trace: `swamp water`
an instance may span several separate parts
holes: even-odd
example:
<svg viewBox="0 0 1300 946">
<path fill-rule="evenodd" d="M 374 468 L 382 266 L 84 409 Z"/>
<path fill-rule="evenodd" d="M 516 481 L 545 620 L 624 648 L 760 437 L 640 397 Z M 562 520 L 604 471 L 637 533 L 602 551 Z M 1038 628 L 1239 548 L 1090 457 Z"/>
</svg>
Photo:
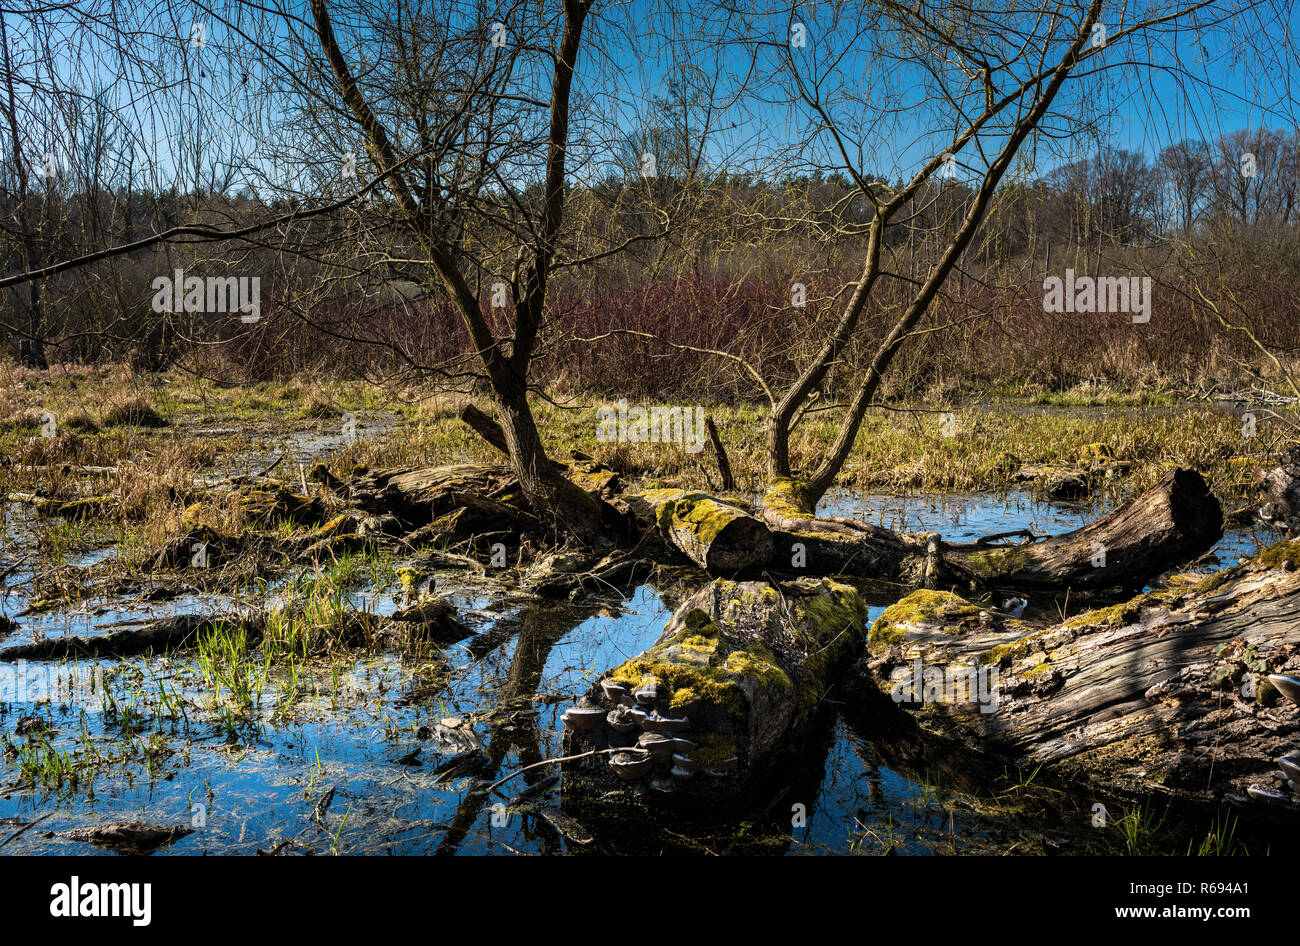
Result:
<svg viewBox="0 0 1300 946">
<path fill-rule="evenodd" d="M 980 772 L 876 721 L 839 712 L 810 747 L 787 789 L 763 811 L 735 819 L 668 814 L 611 825 L 576 825 L 559 810 L 558 766 L 535 767 L 487 793 L 482 790 L 520 768 L 560 754 L 561 714 L 604 670 L 652 644 L 678 602 L 649 586 L 599 607 L 496 600 L 454 594 L 455 572 L 436 575 L 475 634 L 426 660 L 386 655 L 268 670 L 252 651 L 239 682 L 247 691 L 242 709 L 231 709 L 228 685 L 219 698 L 193 654 L 84 664 L 0 665 L 0 823 L 2 853 L 100 853 L 104 850 L 53 833 L 98 822 L 139 819 L 158 825 L 186 825 L 193 831 L 158 853 L 483 854 L 574 852 L 907 853 L 1121 852 L 1135 849 L 1135 833 L 1146 850 L 1197 851 L 1214 827 L 1207 819 L 1181 822 L 1108 799 L 1109 828 L 1094 828 L 1096 797 L 1037 784 L 1025 774 Z M 933 529 L 954 542 L 1021 528 L 1050 535 L 1077 527 L 1106 509 L 1037 502 L 1022 494 L 956 494 L 895 497 L 841 492 L 828 497 L 818 512 L 851 516 L 905 530 Z M 102 633 L 114 622 L 209 608 L 223 600 L 206 596 L 122 607 L 109 602 L 26 618 L 5 644 L 45 635 Z M 1225 567 L 1273 536 L 1246 529 L 1227 533 L 1214 550 Z M 391 595 L 361 588 L 351 603 L 383 614 L 396 608 Z M 1056 620 L 1065 601 L 1033 600 L 1027 617 Z M 2 599 L 0 611 L 12 615 L 28 604 L 16 591 Z M 70 678 L 95 682 L 67 696 Z M 892 601 L 872 599 L 872 620 Z M 36 740 L 16 734 L 47 726 Z"/>
</svg>

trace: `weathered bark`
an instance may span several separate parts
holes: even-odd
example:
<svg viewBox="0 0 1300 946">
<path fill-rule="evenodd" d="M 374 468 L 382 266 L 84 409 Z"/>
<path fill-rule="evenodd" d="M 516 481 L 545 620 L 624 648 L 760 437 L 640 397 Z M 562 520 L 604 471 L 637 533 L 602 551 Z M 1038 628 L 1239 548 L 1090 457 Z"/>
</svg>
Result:
<svg viewBox="0 0 1300 946">
<path fill-rule="evenodd" d="M 710 574 L 721 577 L 757 577 L 766 572 L 789 577 L 839 574 L 934 587 L 986 588 L 1072 588 L 1079 591 L 1137 587 L 1208 550 L 1221 534 L 1222 512 L 1199 473 L 1175 470 L 1156 486 L 1091 525 L 1054 538 L 1012 546 L 945 544 L 937 533 L 899 533 L 849 519 L 813 516 L 807 495 L 792 478 L 778 481 L 752 513 L 744 500 L 670 488 L 623 492 L 615 474 L 590 463 L 563 468 L 573 487 L 588 492 L 611 534 L 646 531 Z M 365 472 L 346 487 L 362 510 L 394 514 L 408 527 L 426 527 L 460 538 L 543 533 L 510 468 L 467 464 L 452 466 Z M 575 573 L 588 571 L 605 553 L 596 551 Z M 610 502 L 591 494 L 598 489 Z"/>
<path fill-rule="evenodd" d="M 1258 514 L 1262 520 L 1285 535 L 1293 535 L 1300 531 L 1300 447 L 1293 447 L 1282 453 L 1275 467 L 1256 470 L 1253 481 L 1262 501 Z"/>
<path fill-rule="evenodd" d="M 534 531 L 538 525 L 512 471 L 508 467 L 477 464 L 457 464 L 443 466 L 366 471 L 347 484 L 351 499 L 362 509 L 375 514 L 390 513 L 409 526 L 421 526 L 468 506 L 485 515 L 489 509 L 497 514 L 496 528 L 515 528 L 521 531 Z"/>
<path fill-rule="evenodd" d="M 435 467 L 364 471 L 345 487 L 355 505 L 371 514 L 392 514 L 406 527 L 456 539 L 490 537 L 515 544 L 524 534 L 553 539 L 553 531 L 537 513 L 511 467 L 482 464 L 458 464 Z M 583 504 L 595 518 L 603 536 L 629 530 L 618 511 L 596 495 L 614 487 L 617 475 L 594 464 L 559 467 L 567 485 L 585 496 Z"/>
<path fill-rule="evenodd" d="M 781 480 L 762 498 L 759 513 L 774 530 L 778 555 L 803 544 L 808 568 L 816 573 L 837 572 L 874 578 L 907 581 L 931 587 L 953 584 L 969 587 L 1108 589 L 1137 588 L 1158 575 L 1207 551 L 1222 534 L 1222 511 L 1203 478 L 1195 470 L 1171 470 L 1159 484 L 1091 524 L 1058 537 L 1012 546 L 943 543 L 936 533 L 902 534 L 846 519 L 813 517 L 809 497 L 795 480 Z M 787 562 L 773 561 L 773 570 L 789 571 Z"/>
<path fill-rule="evenodd" d="M 507 400 L 498 397 L 498 409 L 506 423 L 501 425 L 471 406 L 461 412 L 461 419 L 493 446 L 507 454 L 524 495 L 528 497 L 535 515 L 550 525 L 552 533 L 566 533 L 595 548 L 608 548 L 622 526 L 595 494 L 602 491 L 598 484 L 583 480 L 565 465 L 549 459 L 543 451 L 531 413 L 527 406 L 526 393 L 521 390 Z"/>
<path fill-rule="evenodd" d="M 916 719 L 925 729 L 1004 759 L 1032 765 L 1046 764 L 1051 772 L 1113 789 L 1163 795 L 1198 803 L 1270 804 L 1300 811 L 1277 766 L 1280 756 L 1300 753 L 1300 706 L 1282 697 L 1266 676 L 1273 673 L 1298 674 L 1300 668 L 1300 544 L 1286 543 L 1262 551 L 1251 563 L 1207 578 L 1192 575 L 1126 602 L 1080 615 L 1048 629 L 1037 629 L 944 592 L 919 591 L 886 610 L 871 628 L 867 653 L 853 674 L 864 688 L 848 687 L 856 704 L 887 699 L 918 710 Z"/>
<path fill-rule="evenodd" d="M 845 518 L 812 516 L 810 497 L 794 479 L 779 479 L 759 503 L 758 515 L 774 530 L 776 555 L 769 568 L 790 573 L 793 561 L 782 556 L 801 556 L 812 573 L 839 573 L 928 586 L 1003 587 L 1091 590 L 1136 587 L 1210 549 L 1222 533 L 1223 512 L 1203 478 L 1192 469 L 1171 471 L 1160 483 L 1091 524 L 1054 538 L 1012 546 L 943 543 L 937 533 L 898 533 Z"/>
<path fill-rule="evenodd" d="M 545 454 L 531 411 L 527 404 L 526 393 L 522 388 L 515 392 L 497 392 L 498 410 L 502 418 L 501 424 L 512 468 L 536 516 L 543 521 L 554 535 L 569 535 L 585 544 L 597 547 L 608 546 L 611 538 L 604 507 L 593 495 L 567 479 Z"/>
<path fill-rule="evenodd" d="M 652 648 L 614 668 L 565 717 L 564 757 L 581 756 L 562 763 L 566 803 L 617 798 L 621 792 L 726 804 L 743 800 L 774 771 L 780 759 L 797 753 L 824 704 L 833 681 L 861 649 L 867 611 L 855 589 L 829 580 L 806 579 L 780 589 L 766 583 L 716 580 L 682 603 Z"/>
<path fill-rule="evenodd" d="M 476 406 L 470 404 L 463 407 L 459 413 L 459 419 L 481 436 L 488 443 L 496 449 L 508 456 L 509 450 L 503 430 L 499 424 Z M 559 470 L 564 470 L 564 464 L 551 460 L 549 462 L 552 468 Z"/>
<path fill-rule="evenodd" d="M 773 536 L 769 529 L 738 503 L 687 490 L 666 488 L 625 495 L 621 499 L 638 523 L 655 531 L 662 540 L 685 555 L 710 574 L 732 576 L 758 573 L 770 563 L 774 551 Z"/>
</svg>

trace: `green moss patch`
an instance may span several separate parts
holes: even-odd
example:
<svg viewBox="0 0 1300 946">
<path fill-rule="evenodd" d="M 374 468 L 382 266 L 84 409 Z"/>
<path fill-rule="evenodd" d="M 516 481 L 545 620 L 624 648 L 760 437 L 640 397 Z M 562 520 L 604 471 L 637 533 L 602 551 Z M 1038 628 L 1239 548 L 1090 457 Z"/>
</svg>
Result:
<svg viewBox="0 0 1300 946">
<path fill-rule="evenodd" d="M 947 624 L 957 622 L 956 632 L 978 621 L 980 608 L 951 592 L 921 589 L 916 591 L 887 608 L 877 619 L 871 627 L 868 639 L 868 650 L 873 653 L 883 652 L 888 646 L 902 641 L 909 630 L 926 621 Z"/>
</svg>

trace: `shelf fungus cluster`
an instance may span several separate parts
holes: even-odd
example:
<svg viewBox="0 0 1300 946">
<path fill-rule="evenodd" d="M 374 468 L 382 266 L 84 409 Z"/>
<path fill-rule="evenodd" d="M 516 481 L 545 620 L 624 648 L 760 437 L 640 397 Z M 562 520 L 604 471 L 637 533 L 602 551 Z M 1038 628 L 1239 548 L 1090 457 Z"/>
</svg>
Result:
<svg viewBox="0 0 1300 946">
<path fill-rule="evenodd" d="M 778 759 L 798 751 L 835 678 L 859 653 L 865 637 L 866 607 L 854 588 L 826 579 L 807 579 L 776 586 L 768 583 L 715 580 L 684 602 L 651 648 L 611 670 L 562 717 L 565 731 L 563 768 L 565 798 L 577 801 L 607 797 L 685 798 L 726 803 L 740 800 L 757 780 L 771 773 Z"/>
<path fill-rule="evenodd" d="M 1255 800 L 1294 808 L 1300 804 L 1300 746 L 1276 759 L 1284 790 L 1259 782 L 1250 783 L 1246 795 Z M 1300 677 L 1284 674 L 1270 674 L 1267 678 L 1268 683 L 1290 703 L 1300 708 Z"/>
</svg>

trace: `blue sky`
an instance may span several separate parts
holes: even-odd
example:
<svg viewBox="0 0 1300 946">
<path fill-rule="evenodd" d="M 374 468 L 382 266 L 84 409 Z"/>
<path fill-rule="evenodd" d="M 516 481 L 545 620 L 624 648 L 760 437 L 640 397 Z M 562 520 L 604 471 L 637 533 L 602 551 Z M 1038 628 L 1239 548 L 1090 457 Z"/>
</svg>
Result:
<svg viewBox="0 0 1300 946">
<path fill-rule="evenodd" d="M 1185 137 L 1211 138 L 1247 126 L 1294 129 L 1295 8 L 1285 1 L 1258 7 L 1233 1 L 1213 5 L 1212 12 L 1246 9 L 1236 31 L 1214 27 L 1194 33 L 1164 29 L 1151 46 L 1116 40 L 1105 46 L 1106 81 L 1075 102 L 1069 87 L 1060 102 L 1064 122 L 1094 121 L 1112 143 L 1153 156 L 1163 147 Z M 770 162 L 806 136 L 817 116 L 782 99 L 779 75 L 771 72 L 791 17 L 788 11 L 719 30 L 720 5 L 684 6 L 676 22 L 665 19 L 664 7 L 649 0 L 601 3 L 588 35 L 600 44 L 584 50 L 579 67 L 578 94 L 595 95 L 601 133 L 609 138 L 613 126 L 632 131 L 651 97 L 666 92 L 668 75 L 687 64 L 706 80 L 749 74 L 753 46 L 742 38 L 755 30 L 770 39 L 758 52 L 759 71 L 744 100 L 721 117 L 719 133 L 707 152 L 716 163 Z M 174 178 L 197 128 L 210 137 L 249 141 L 256 128 L 238 117 L 237 77 L 245 70 L 263 74 L 247 42 L 221 24 L 220 17 L 204 4 L 176 4 L 158 0 L 155 9 L 133 8 L 156 34 L 155 46 L 174 68 L 202 63 L 207 75 L 173 91 L 166 105 L 136 97 L 118 81 L 105 47 L 69 29 L 64 38 L 81 42 L 82 84 L 106 84 L 156 162 L 160 181 Z M 833 75 L 846 94 L 830 111 L 851 126 L 855 117 L 871 117 L 891 94 L 912 110 L 879 124 L 865 140 L 861 169 L 894 179 L 911 174 L 929 154 L 943 150 L 952 133 L 943 116 L 918 106 L 926 70 L 881 62 L 873 32 L 855 32 L 854 9 L 836 27 L 831 21 L 833 7 L 803 5 L 794 16 L 807 27 L 808 47 L 792 51 L 804 69 L 838 55 Z M 1044 174 L 1059 162 L 1094 151 L 1096 138 L 1077 132 L 1058 142 L 1040 142 L 1034 171 Z M 283 47 L 287 28 L 282 22 L 254 33 L 269 49 Z M 185 43 L 192 22 L 205 22 L 207 45 L 197 53 Z M 27 25 L 18 13 L 4 13 L 13 43 Z M 252 8 L 222 5 L 227 16 L 255 17 Z M 1030 16 L 1028 12 L 1007 18 L 1008 29 Z M 970 152 L 959 157 L 959 164 L 980 164 Z M 1102 20 L 1113 34 L 1120 27 L 1103 12 Z M 726 40 L 721 46 L 700 41 L 709 34 Z M 348 35 L 341 5 L 338 14 L 340 35 Z M 265 115 L 271 126 L 284 113 L 273 109 Z M 595 176 L 595 166 L 577 167 L 578 175 Z M 818 163 L 817 151 L 805 153 L 806 163 Z M 305 2 L 291 8 L 309 19 Z M 59 53 L 62 64 L 73 55 L 69 47 Z"/>
</svg>

